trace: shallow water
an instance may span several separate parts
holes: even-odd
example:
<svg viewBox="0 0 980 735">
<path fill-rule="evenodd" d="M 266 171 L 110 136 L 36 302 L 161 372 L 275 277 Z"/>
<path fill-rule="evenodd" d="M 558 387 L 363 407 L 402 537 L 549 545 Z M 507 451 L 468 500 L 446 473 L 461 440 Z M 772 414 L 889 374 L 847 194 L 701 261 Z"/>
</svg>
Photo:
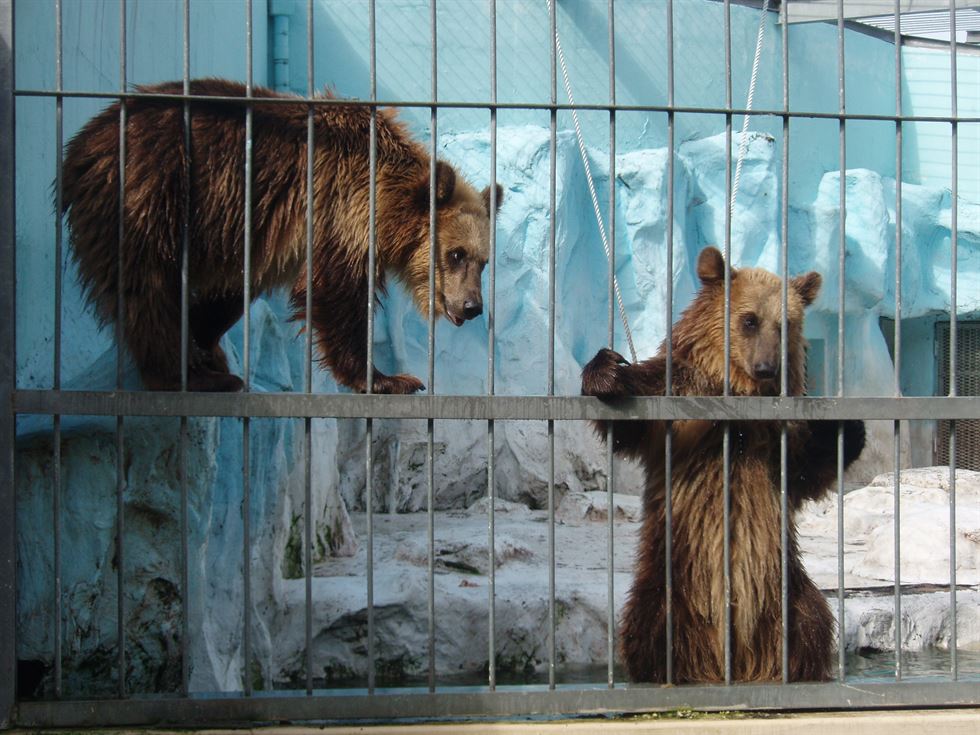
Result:
<svg viewBox="0 0 980 735">
<path fill-rule="evenodd" d="M 926 649 L 921 651 L 902 653 L 902 680 L 922 682 L 952 680 L 952 655 L 946 649 Z M 896 681 L 895 651 L 863 651 L 845 656 L 845 679 L 849 681 L 857 680 L 874 683 L 890 683 Z M 607 666 L 600 665 L 575 667 L 559 666 L 555 674 L 556 685 L 577 687 L 584 686 L 605 686 L 607 682 Z M 497 686 L 547 687 L 549 682 L 548 672 L 530 670 L 525 672 L 497 671 L 496 682 Z M 957 654 L 958 680 L 980 682 L 980 652 L 960 650 Z M 486 687 L 488 682 L 486 672 L 461 675 L 435 677 L 437 689 L 456 687 Z M 378 677 L 375 684 L 379 688 L 428 688 L 427 677 L 413 677 L 395 681 Z M 326 682 L 321 680 L 315 683 L 317 688 L 338 689 L 364 689 L 367 685 L 366 679 L 357 679 Z M 617 664 L 614 674 L 615 683 L 622 686 L 627 681 L 625 671 Z"/>
<path fill-rule="evenodd" d="M 924 681 L 952 680 L 952 654 L 946 649 L 931 648 L 912 652 L 902 651 L 902 679 L 912 679 Z M 893 651 L 865 652 L 847 654 L 845 661 L 845 677 L 877 682 L 890 682 L 896 680 L 896 658 L 894 650 Z M 959 650 L 957 656 L 958 679 L 980 681 L 980 652 Z"/>
</svg>

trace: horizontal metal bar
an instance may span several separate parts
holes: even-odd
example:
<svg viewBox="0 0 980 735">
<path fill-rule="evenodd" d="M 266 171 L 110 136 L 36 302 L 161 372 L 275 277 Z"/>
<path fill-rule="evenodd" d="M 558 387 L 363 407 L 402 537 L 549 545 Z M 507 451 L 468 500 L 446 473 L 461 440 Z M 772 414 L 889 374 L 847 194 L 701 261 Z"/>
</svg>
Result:
<svg viewBox="0 0 980 735">
<path fill-rule="evenodd" d="M 612 403 L 585 396 L 479 396 L 445 395 L 429 396 L 279 393 L 204 393 L 116 391 L 60 391 L 18 390 L 11 394 L 14 414 L 120 416 L 175 416 L 359 418 L 518 420 L 676 420 L 680 419 L 737 420 L 976 419 L 980 417 L 980 396 L 934 397 L 697 397 L 685 396 L 625 398 Z"/>
<path fill-rule="evenodd" d="M 473 101 L 385 100 L 372 101 L 352 99 L 292 96 L 278 97 L 232 97 L 224 96 L 88 91 L 62 91 L 34 89 L 17 89 L 13 95 L 20 97 L 89 98 L 139 100 L 206 101 L 246 105 L 261 105 L 302 104 L 318 106 L 340 106 L 504 110 L 570 110 L 632 112 L 667 112 L 701 114 L 844 120 L 882 121 L 893 122 L 980 123 L 980 117 L 967 117 L 879 114 L 847 112 L 789 111 L 782 109 L 743 109 L 732 107 L 702 107 L 659 105 L 639 105 L 600 103 L 550 103 Z"/>
<path fill-rule="evenodd" d="M 14 727 L 112 727 L 146 725 L 213 725 L 244 721 L 377 720 L 417 718 L 518 717 L 530 715 L 597 714 L 670 710 L 685 707 L 707 710 L 832 709 L 874 709 L 909 706 L 980 706 L 980 689 L 975 682 L 944 682 L 847 685 L 836 683 L 812 684 L 709 686 L 676 687 L 632 686 L 625 688 L 560 688 L 556 690 L 500 687 L 495 691 L 465 688 L 430 693 L 422 690 L 376 690 L 375 694 L 345 693 L 308 695 L 304 691 L 292 696 L 283 695 L 224 698 L 24 702 L 17 705 Z"/>
</svg>

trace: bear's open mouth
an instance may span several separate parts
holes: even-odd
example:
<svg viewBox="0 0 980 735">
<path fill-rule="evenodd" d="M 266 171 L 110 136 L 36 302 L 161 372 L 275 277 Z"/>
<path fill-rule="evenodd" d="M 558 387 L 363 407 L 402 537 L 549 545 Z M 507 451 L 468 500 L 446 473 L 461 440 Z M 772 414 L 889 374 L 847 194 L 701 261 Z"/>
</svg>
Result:
<svg viewBox="0 0 980 735">
<path fill-rule="evenodd" d="M 454 326 L 459 327 L 464 323 L 465 319 L 463 316 L 459 315 L 450 308 L 447 300 L 444 296 L 442 299 L 442 310 L 444 315 Z"/>
</svg>

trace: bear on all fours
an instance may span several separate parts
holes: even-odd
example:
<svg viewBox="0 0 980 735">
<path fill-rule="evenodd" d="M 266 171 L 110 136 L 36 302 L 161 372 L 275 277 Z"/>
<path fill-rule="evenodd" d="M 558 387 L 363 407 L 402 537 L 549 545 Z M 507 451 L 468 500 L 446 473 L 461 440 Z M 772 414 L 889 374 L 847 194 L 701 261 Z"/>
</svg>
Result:
<svg viewBox="0 0 980 735">
<path fill-rule="evenodd" d="M 370 158 L 371 110 L 366 106 L 338 104 L 313 106 L 312 311 L 306 315 L 307 163 L 309 104 L 258 86 L 252 89 L 251 212 L 246 212 L 246 107 L 234 98 L 245 97 L 245 85 L 216 78 L 191 81 L 190 123 L 189 150 L 185 139 L 184 104 L 179 100 L 145 97 L 125 102 L 125 179 L 120 183 L 120 106 L 117 102 L 89 121 L 67 144 L 64 161 L 63 202 L 82 285 L 103 323 L 117 322 L 147 389 L 172 390 L 181 386 L 181 311 L 183 243 L 186 231 L 189 314 L 188 389 L 206 391 L 241 390 L 243 380 L 230 373 L 219 339 L 244 314 L 245 217 L 251 222 L 250 275 L 251 298 L 281 287 L 289 288 L 294 319 L 306 319 L 313 328 L 321 362 L 341 385 L 364 391 L 367 380 L 367 325 L 371 176 Z M 376 113 L 376 287 L 383 292 L 387 272 L 404 282 L 421 313 L 428 314 L 430 247 L 430 156 L 388 109 Z M 435 313 L 458 325 L 482 313 L 481 274 L 488 259 L 491 189 L 478 192 L 441 160 L 435 166 Z M 412 375 L 388 376 L 372 367 L 374 393 L 411 393 L 425 387 Z M 138 88 L 144 94 L 182 95 L 182 82 Z M 502 202 L 502 190 L 496 186 L 496 206 Z M 117 313 L 120 290 L 123 313 Z"/>
<path fill-rule="evenodd" d="M 723 422 L 688 420 L 674 422 L 671 447 L 673 682 L 720 682 L 725 680 L 726 599 L 724 573 Z M 730 425 L 730 502 L 731 673 L 733 681 L 769 681 L 782 679 L 782 560 L 780 480 L 781 424 L 775 421 L 731 421 Z M 644 469 L 643 520 L 635 564 L 635 576 L 621 620 L 620 648 L 631 681 L 662 682 L 666 681 L 666 574 L 665 447 L 666 421 L 615 421 L 612 432 L 615 453 L 639 461 Z M 822 281 L 815 271 L 792 279 L 787 288 L 788 365 L 781 365 L 782 279 L 762 269 L 744 268 L 730 271 L 730 388 L 733 396 L 779 396 L 782 370 L 786 369 L 789 396 L 805 394 L 805 343 L 802 329 L 804 308 L 814 301 Z M 838 421 L 788 421 L 786 425 L 788 457 L 788 679 L 794 681 L 828 680 L 836 638 L 833 617 L 826 600 L 802 566 L 793 516 L 804 501 L 821 497 L 836 478 Z M 724 392 L 724 261 L 717 248 L 705 248 L 696 264 L 701 288 L 672 330 L 672 394 L 683 396 L 719 396 Z M 604 398 L 665 395 L 666 345 L 653 358 L 630 365 L 614 351 L 603 349 L 583 369 L 582 394 Z M 843 422 L 843 462 L 846 467 L 859 457 L 866 441 L 863 421 Z M 606 437 L 606 421 L 593 422 L 600 437 Z"/>
</svg>

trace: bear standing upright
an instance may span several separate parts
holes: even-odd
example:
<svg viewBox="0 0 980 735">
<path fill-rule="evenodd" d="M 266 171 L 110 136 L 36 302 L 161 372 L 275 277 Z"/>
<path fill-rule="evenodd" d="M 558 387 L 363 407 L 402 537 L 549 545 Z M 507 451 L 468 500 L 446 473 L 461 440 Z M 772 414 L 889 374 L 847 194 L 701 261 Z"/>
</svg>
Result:
<svg viewBox="0 0 980 735">
<path fill-rule="evenodd" d="M 121 321 L 122 334 L 148 389 L 167 390 L 180 388 L 182 243 L 187 222 L 189 324 L 188 389 L 226 392 L 241 389 L 242 381 L 231 373 L 218 339 L 244 314 L 245 159 L 246 132 L 244 103 L 217 98 L 245 97 L 243 84 L 216 79 L 192 80 L 191 121 L 190 150 L 186 149 L 183 103 L 170 99 L 139 98 L 126 102 L 124 202 L 120 265 L 120 110 L 117 102 L 89 121 L 68 144 L 64 161 L 63 200 L 82 284 L 103 322 Z M 320 105 L 313 108 L 312 314 L 306 315 L 307 157 L 309 104 L 255 86 L 252 119 L 251 296 L 289 286 L 294 318 L 306 318 L 315 330 L 321 361 L 341 384 L 360 391 L 366 388 L 369 224 L 371 111 L 358 105 Z M 383 291 L 388 270 L 404 281 L 421 312 L 429 312 L 430 158 L 423 146 L 412 139 L 390 110 L 376 114 L 376 284 Z M 436 166 L 435 313 L 458 325 L 482 313 L 481 274 L 489 254 L 490 187 L 479 193 L 440 160 Z M 387 376 L 372 368 L 373 391 L 380 393 L 410 393 L 425 387 L 410 375 Z M 139 88 L 141 93 L 179 95 L 183 84 L 174 82 Z M 118 291 L 122 291 L 123 315 L 117 314 Z M 503 200 L 499 185 L 495 204 Z"/>
<path fill-rule="evenodd" d="M 677 421 L 671 443 L 673 682 L 724 682 L 726 601 L 724 573 L 723 422 Z M 773 421 L 732 421 L 730 425 L 730 501 L 731 674 L 734 681 L 770 681 L 782 678 L 780 423 Z M 637 553 L 634 581 L 622 617 L 621 650 L 631 681 L 662 682 L 666 681 L 666 599 L 665 422 L 613 422 L 614 451 L 643 463 L 646 479 L 643 500 L 644 516 Z M 788 395 L 805 394 L 805 343 L 802 333 L 803 309 L 816 298 L 822 279 L 815 271 L 792 279 L 788 284 L 787 339 L 788 365 L 781 366 L 782 279 L 760 268 L 730 270 L 730 382 L 732 396 L 779 395 L 781 367 L 787 369 Z M 805 500 L 820 497 L 834 480 L 837 464 L 837 421 L 791 421 L 786 423 L 788 454 L 788 678 L 792 681 L 829 679 L 835 636 L 833 618 L 828 604 L 801 564 L 793 515 Z M 700 254 L 696 270 L 703 286 L 673 328 L 671 389 L 674 395 L 721 396 L 724 377 L 724 260 L 716 248 L 706 248 Z M 583 370 L 582 393 L 606 399 L 666 394 L 666 345 L 662 345 L 656 357 L 631 365 L 612 350 L 601 350 Z M 861 454 L 865 438 L 863 421 L 844 421 L 843 462 L 846 467 Z M 606 422 L 597 421 L 594 428 L 605 438 Z"/>
</svg>

